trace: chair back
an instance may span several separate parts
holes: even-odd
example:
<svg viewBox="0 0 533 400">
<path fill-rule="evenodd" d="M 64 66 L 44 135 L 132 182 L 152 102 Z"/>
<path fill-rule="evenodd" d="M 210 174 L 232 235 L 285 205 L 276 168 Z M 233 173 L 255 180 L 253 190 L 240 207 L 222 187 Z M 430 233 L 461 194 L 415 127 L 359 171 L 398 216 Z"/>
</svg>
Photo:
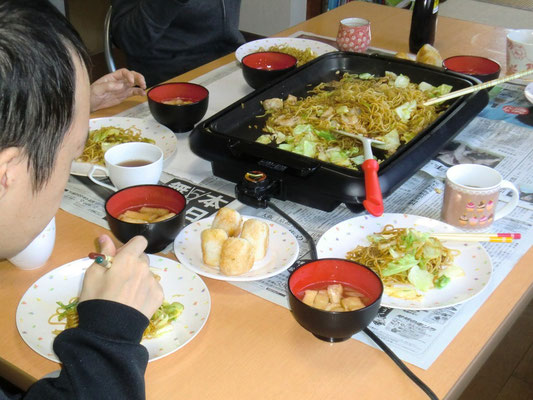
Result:
<svg viewBox="0 0 533 400">
<path fill-rule="evenodd" d="M 116 69 L 115 63 L 112 52 L 111 24 L 112 6 L 110 6 L 107 12 L 104 23 L 104 53 L 106 65 L 109 71 L 110 72 L 114 72 Z"/>
</svg>

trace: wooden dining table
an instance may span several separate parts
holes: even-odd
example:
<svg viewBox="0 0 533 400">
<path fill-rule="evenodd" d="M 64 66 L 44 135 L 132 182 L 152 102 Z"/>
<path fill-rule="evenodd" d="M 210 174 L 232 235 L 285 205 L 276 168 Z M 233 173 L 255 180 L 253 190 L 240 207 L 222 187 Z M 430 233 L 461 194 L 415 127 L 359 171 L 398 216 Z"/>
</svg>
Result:
<svg viewBox="0 0 533 400">
<path fill-rule="evenodd" d="M 205 326 L 192 341 L 171 355 L 150 363 L 145 374 L 147 399 L 233 399 L 338 399 L 350 397 L 362 399 L 423 399 L 427 397 L 391 360 L 384 352 L 355 340 L 332 344 L 318 340 L 296 323 L 289 310 L 247 292 L 225 281 L 203 278 L 210 292 L 212 303 L 210 315 Z M 411 369 L 441 398 L 453 399 L 459 395 L 530 300 L 533 293 L 533 249 L 529 250 L 431 366 L 426 370 L 410 365 Z M 60 365 L 44 358 L 29 348 L 17 331 L 15 315 L 20 298 L 36 280 L 49 271 L 70 261 L 84 257 L 95 248 L 94 239 L 106 229 L 59 209 L 56 217 L 57 233 L 54 252 L 45 266 L 35 270 L 21 271 L 6 260 L 0 262 L 0 323 L 3 327 L 0 342 L 0 375 L 24 389 L 48 373 L 59 369 Z M 372 38 L 371 46 L 390 50 L 407 52 L 411 13 L 406 10 L 363 2 L 354 1 L 281 32 L 277 36 L 287 36 L 298 30 L 335 38 L 340 19 L 348 17 L 365 18 L 371 22 Z M 460 54 L 485 55 L 497 61 L 505 68 L 505 29 L 447 18 L 439 16 L 435 46 L 443 57 Z M 231 54 L 175 78 L 188 81 L 228 63 L 235 62 L 235 55 Z M 118 106 L 93 113 L 93 117 L 114 115 L 147 99 L 134 96 Z"/>
</svg>

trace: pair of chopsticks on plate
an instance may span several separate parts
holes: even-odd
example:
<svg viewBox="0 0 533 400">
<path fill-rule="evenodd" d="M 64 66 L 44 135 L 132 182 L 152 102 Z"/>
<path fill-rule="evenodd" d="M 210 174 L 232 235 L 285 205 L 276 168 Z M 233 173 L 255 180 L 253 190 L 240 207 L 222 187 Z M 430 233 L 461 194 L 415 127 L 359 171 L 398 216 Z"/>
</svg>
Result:
<svg viewBox="0 0 533 400">
<path fill-rule="evenodd" d="M 456 233 L 452 232 L 450 233 L 438 233 L 430 234 L 430 238 L 431 237 L 438 239 L 442 241 L 451 241 L 474 242 L 482 242 L 505 243 L 509 243 L 513 242 L 513 240 L 522 238 L 520 233 Z"/>
<path fill-rule="evenodd" d="M 94 260 L 94 262 L 102 266 L 103 267 L 110 268 L 114 257 L 99 253 L 92 252 L 88 254 L 89 258 Z M 161 268 L 153 267 L 151 266 L 149 267 L 151 271 L 157 270 L 161 270 Z"/>
<path fill-rule="evenodd" d="M 523 71 L 501 78 L 496 79 L 462 89 L 437 97 L 428 100 L 423 103 L 426 106 L 432 105 L 471 93 L 487 88 L 494 86 L 498 84 L 513 80 L 533 73 L 533 69 L 528 69 L 530 70 Z"/>
</svg>

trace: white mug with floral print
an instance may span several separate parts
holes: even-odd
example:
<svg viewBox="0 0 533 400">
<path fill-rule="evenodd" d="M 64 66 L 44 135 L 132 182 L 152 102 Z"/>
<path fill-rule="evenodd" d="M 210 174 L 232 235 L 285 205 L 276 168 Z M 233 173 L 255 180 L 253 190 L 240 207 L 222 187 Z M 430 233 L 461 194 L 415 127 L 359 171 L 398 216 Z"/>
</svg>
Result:
<svg viewBox="0 0 533 400">
<path fill-rule="evenodd" d="M 533 29 L 520 29 L 511 31 L 507 36 L 507 49 L 506 53 L 507 57 L 507 75 L 527 70 L 533 69 Z"/>
</svg>

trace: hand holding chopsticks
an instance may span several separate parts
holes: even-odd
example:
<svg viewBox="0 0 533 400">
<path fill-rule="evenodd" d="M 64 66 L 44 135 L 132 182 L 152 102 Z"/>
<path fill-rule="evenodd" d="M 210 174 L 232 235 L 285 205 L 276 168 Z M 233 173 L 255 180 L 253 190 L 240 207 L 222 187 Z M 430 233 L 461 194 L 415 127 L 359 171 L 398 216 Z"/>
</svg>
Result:
<svg viewBox="0 0 533 400">
<path fill-rule="evenodd" d="M 533 68 L 525 71 L 520 72 L 501 78 L 496 79 L 483 83 L 479 84 L 455 91 L 449 93 L 438 97 L 433 98 L 422 103 L 426 106 L 432 105 L 458 97 L 481 90 L 487 88 L 528 75 L 533 73 Z"/>
<path fill-rule="evenodd" d="M 99 252 L 91 254 L 91 258 L 100 261 L 89 266 L 84 273 L 82 289 L 79 295 L 80 303 L 90 300 L 106 300 L 123 304 L 137 310 L 150 319 L 162 303 L 164 299 L 164 292 L 156 277 L 149 269 L 150 259 L 144 252 L 148 242 L 143 236 L 135 236 L 117 250 L 112 238 L 105 234 L 98 236 Z M 107 265 L 103 268 L 99 268 L 102 264 Z"/>
<path fill-rule="evenodd" d="M 513 242 L 513 240 L 522 238 L 520 233 L 469 233 L 451 232 L 449 233 L 436 233 L 430 234 L 430 238 L 431 237 L 438 239 L 442 241 L 451 241 L 474 242 L 481 242 L 504 243 L 509 243 Z"/>
<path fill-rule="evenodd" d="M 89 258 L 95 260 L 93 261 L 103 267 L 110 268 L 114 257 L 103 254 L 102 253 L 90 252 L 88 255 Z M 151 266 L 149 267 L 152 272 L 154 271 L 161 270 L 161 268 L 153 267 Z"/>
</svg>

